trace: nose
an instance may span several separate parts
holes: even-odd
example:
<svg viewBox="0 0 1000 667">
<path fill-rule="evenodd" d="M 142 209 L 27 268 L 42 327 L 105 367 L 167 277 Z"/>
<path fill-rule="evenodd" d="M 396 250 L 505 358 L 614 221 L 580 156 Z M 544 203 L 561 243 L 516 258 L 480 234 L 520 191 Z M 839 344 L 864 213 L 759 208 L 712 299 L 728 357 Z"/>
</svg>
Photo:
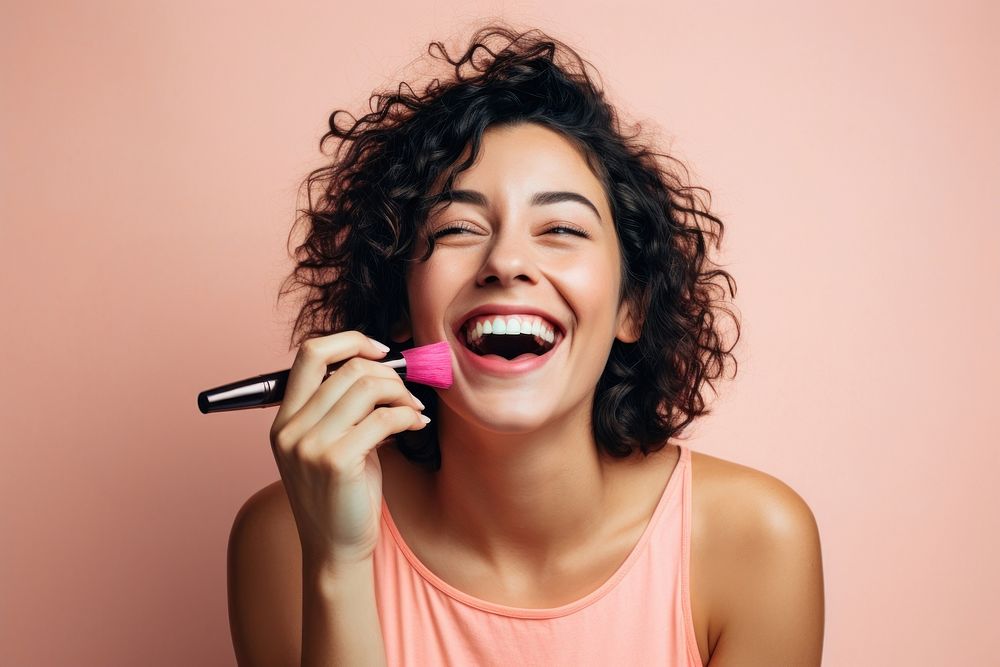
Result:
<svg viewBox="0 0 1000 667">
<path fill-rule="evenodd" d="M 530 244 L 520 237 L 512 225 L 503 225 L 489 245 L 482 265 L 477 275 L 477 284 L 481 286 L 493 282 L 498 282 L 502 285 L 510 285 L 520 279 L 533 283 L 538 283 L 538 269 L 535 261 L 531 254 Z"/>
</svg>

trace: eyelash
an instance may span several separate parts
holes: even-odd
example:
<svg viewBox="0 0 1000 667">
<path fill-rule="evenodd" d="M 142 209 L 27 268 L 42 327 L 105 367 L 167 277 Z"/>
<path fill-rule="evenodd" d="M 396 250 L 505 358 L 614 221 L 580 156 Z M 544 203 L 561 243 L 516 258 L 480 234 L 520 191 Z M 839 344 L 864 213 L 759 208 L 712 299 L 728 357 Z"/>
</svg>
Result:
<svg viewBox="0 0 1000 667">
<path fill-rule="evenodd" d="M 436 238 L 447 234 L 445 232 L 460 231 L 475 231 L 476 228 L 463 224 L 449 226 L 436 231 L 431 237 Z M 558 225 L 547 230 L 552 231 L 558 229 L 564 229 L 575 235 L 585 238 L 591 238 L 590 234 L 584 230 L 574 226 L 562 225 Z"/>
</svg>

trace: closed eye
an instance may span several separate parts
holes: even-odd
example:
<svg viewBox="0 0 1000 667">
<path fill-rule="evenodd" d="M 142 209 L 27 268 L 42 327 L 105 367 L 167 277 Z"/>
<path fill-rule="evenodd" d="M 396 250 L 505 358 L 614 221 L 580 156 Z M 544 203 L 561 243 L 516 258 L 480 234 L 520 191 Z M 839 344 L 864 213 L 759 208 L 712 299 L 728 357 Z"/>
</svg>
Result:
<svg viewBox="0 0 1000 667">
<path fill-rule="evenodd" d="M 452 232 L 466 231 L 475 232 L 475 228 L 465 225 L 453 225 L 439 230 L 432 235 L 433 238 L 448 235 Z M 591 238 L 590 234 L 584 230 L 576 227 L 565 225 L 558 225 L 546 231 L 551 232 L 558 230 L 565 230 L 571 234 L 586 238 Z"/>
</svg>

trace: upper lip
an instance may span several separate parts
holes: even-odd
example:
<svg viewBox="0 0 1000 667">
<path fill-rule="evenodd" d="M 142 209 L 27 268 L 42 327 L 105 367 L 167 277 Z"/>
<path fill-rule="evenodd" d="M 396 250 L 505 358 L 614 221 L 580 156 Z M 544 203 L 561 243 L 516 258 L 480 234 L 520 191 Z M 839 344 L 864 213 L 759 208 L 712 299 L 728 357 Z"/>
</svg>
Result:
<svg viewBox="0 0 1000 667">
<path fill-rule="evenodd" d="M 561 321 L 546 311 L 537 307 L 525 304 L 512 304 L 490 303 L 480 305 L 460 316 L 453 325 L 453 333 L 457 336 L 466 322 L 474 316 L 486 314 L 508 315 L 517 314 L 530 314 L 539 316 L 555 326 L 561 333 L 565 334 L 565 327 Z"/>
</svg>

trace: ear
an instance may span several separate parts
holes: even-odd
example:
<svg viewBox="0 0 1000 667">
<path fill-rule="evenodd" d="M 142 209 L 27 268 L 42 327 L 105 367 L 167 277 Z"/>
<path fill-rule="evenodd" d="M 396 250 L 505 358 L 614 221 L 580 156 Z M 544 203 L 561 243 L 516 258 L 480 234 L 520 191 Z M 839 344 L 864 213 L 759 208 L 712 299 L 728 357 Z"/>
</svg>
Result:
<svg viewBox="0 0 1000 667">
<path fill-rule="evenodd" d="M 616 338 L 626 343 L 634 343 L 639 339 L 642 327 L 642 323 L 641 319 L 634 316 L 632 312 L 632 306 L 626 298 L 619 307 L 616 332 Z"/>
</svg>

